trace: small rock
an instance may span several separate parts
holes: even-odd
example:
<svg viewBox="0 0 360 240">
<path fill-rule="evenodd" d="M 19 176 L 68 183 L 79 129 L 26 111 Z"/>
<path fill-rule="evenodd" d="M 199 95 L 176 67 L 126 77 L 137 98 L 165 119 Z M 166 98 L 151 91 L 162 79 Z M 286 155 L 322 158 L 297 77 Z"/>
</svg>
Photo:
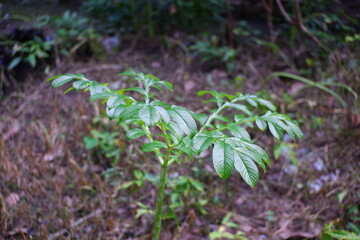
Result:
<svg viewBox="0 0 360 240">
<path fill-rule="evenodd" d="M 20 196 L 16 193 L 10 193 L 8 197 L 7 195 L 6 201 L 9 207 L 13 207 L 16 206 L 20 199 Z"/>
<path fill-rule="evenodd" d="M 157 68 L 161 67 L 161 66 L 160 62 L 156 61 L 154 61 L 151 63 L 151 67 L 153 68 Z"/>
</svg>

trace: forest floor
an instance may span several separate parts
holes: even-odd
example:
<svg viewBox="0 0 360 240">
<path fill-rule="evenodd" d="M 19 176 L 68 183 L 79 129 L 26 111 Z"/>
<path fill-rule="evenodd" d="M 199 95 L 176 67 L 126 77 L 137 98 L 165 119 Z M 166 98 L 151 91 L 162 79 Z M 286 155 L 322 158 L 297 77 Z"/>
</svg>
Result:
<svg viewBox="0 0 360 240">
<path fill-rule="evenodd" d="M 266 77 L 274 70 L 268 66 L 276 64 L 277 59 L 271 54 L 258 55 L 263 49 L 244 52 L 237 62 L 240 82 L 229 76 L 223 66 L 202 66 L 195 58 L 187 65 L 181 51 L 167 52 L 160 49 L 135 49 L 131 51 L 124 49 L 99 62 L 91 59 L 87 62 L 64 62 L 48 76 L 64 73 L 82 73 L 90 79 L 110 83 L 110 87 L 117 88 L 130 87 L 129 82 L 115 75 L 131 68 L 151 74 L 174 84 L 174 93 L 163 93 L 161 99 L 181 106 L 185 106 L 198 113 L 206 110 L 196 91 L 212 89 L 232 93 L 239 91 L 246 93 L 261 93 L 278 106 L 280 112 L 289 113 L 292 118 L 300 122 L 305 138 L 301 141 L 292 142 L 286 139 L 278 158 L 274 158 L 273 149 L 280 144 L 268 134 L 251 133 L 259 144 L 272 156 L 272 167 L 263 174 L 254 190 L 243 182 L 239 174 L 234 174 L 223 182 L 213 170 L 210 153 L 203 154 L 202 158 L 191 160 L 185 159 L 180 165 L 174 164 L 169 171 L 169 183 L 165 197 L 166 219 L 163 223 L 162 239 L 209 239 L 209 234 L 214 231 L 241 232 L 249 239 L 318 239 L 325 225 L 330 223 L 339 224 L 351 221 L 354 214 L 348 210 L 359 204 L 360 180 L 359 176 L 360 142 L 360 126 L 357 115 L 339 106 L 333 96 L 313 87 L 295 92 L 304 86 L 293 80 L 276 78 L 265 81 Z M 9 239 L 57 239 L 149 239 L 152 225 L 152 212 L 156 197 L 156 175 L 160 171 L 155 159 L 139 151 L 140 142 L 126 140 L 124 128 L 110 124 L 104 116 L 104 107 L 99 103 L 88 103 L 87 94 L 73 93 L 63 94 L 65 89 L 51 89 L 44 76 L 34 78 L 0 100 L 0 207 L 0 238 Z M 91 139 L 95 129 L 107 139 L 105 145 L 90 150 L 85 147 L 84 138 Z M 187 176 L 201 183 L 201 187 L 193 187 L 179 182 L 179 176 Z M 118 149 L 119 159 L 105 156 L 104 151 Z M 239 226 L 232 226 L 221 221 L 230 211 L 232 215 L 230 221 Z M 133 175 L 135 170 L 141 171 L 140 178 Z M 289 103 L 284 96 L 294 97 Z M 119 134 L 115 136 L 110 136 L 111 131 Z"/>
</svg>

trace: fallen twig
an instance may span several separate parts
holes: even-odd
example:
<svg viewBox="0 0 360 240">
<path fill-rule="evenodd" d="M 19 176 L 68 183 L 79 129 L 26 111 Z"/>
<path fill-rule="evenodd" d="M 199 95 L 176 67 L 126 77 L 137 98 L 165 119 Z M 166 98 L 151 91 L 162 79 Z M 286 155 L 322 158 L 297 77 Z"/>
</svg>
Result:
<svg viewBox="0 0 360 240">
<path fill-rule="evenodd" d="M 81 218 L 80 218 L 74 222 L 70 225 L 70 228 L 73 228 L 94 217 L 100 214 L 103 210 L 104 209 L 98 209 L 93 212 Z M 69 231 L 67 229 L 63 229 L 53 234 L 50 234 L 49 237 L 50 240 L 55 239 L 58 237 Z"/>
</svg>

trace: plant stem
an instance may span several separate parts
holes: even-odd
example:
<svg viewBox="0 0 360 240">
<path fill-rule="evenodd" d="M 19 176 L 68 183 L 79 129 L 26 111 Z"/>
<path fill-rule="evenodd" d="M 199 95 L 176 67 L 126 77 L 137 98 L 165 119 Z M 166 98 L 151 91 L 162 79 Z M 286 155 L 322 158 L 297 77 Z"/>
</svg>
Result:
<svg viewBox="0 0 360 240">
<path fill-rule="evenodd" d="M 222 110 L 224 110 L 228 105 L 228 103 L 225 103 L 217 109 L 208 119 L 206 122 L 199 131 L 198 134 L 202 133 L 210 124 Z M 230 102 L 231 103 L 233 103 L 237 101 L 239 99 L 235 99 Z"/>
<path fill-rule="evenodd" d="M 169 159 L 169 157 L 167 156 L 163 165 L 161 165 L 161 171 L 159 183 L 158 188 L 155 218 L 154 217 L 153 235 L 152 240 L 159 240 L 160 238 L 161 227 L 162 215 L 162 211 L 164 196 L 166 180 L 167 170 L 168 166 L 167 163 Z"/>
<path fill-rule="evenodd" d="M 154 142 L 154 140 L 150 131 L 149 127 L 144 124 L 144 125 L 141 126 L 142 128 L 147 134 L 146 136 L 147 136 L 150 142 Z M 156 149 L 155 152 L 158 156 L 158 159 L 161 165 L 165 164 L 164 163 L 163 157 L 160 154 L 160 153 L 159 149 Z"/>
</svg>

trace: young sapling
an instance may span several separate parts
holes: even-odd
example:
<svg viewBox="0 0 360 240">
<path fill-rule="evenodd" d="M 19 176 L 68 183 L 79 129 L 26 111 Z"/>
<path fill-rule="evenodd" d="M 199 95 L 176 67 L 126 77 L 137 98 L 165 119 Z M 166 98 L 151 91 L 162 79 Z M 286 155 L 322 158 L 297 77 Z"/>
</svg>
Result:
<svg viewBox="0 0 360 240">
<path fill-rule="evenodd" d="M 102 100 L 106 105 L 106 115 L 119 123 L 127 123 L 130 127 L 126 134 L 127 138 L 131 140 L 144 136 L 148 139 L 148 143 L 144 144 L 141 148 L 143 152 L 153 152 L 159 162 L 161 169 L 159 180 L 152 239 L 156 240 L 160 238 L 162 211 L 167 172 L 169 166 L 181 160 L 181 155 L 185 154 L 191 158 L 212 147 L 212 158 L 214 169 L 222 179 L 227 179 L 236 168 L 246 183 L 254 187 L 259 178 L 258 164 L 265 172 L 266 166 L 271 164 L 268 154 L 259 146 L 254 143 L 245 127 L 253 128 L 255 124 L 263 132 L 267 127 L 275 138 L 280 139 L 285 132 L 294 140 L 296 136 L 301 139 L 303 135 L 296 122 L 292 120 L 286 115 L 277 113 L 273 104 L 254 95 L 246 95 L 239 93 L 234 95 L 213 91 L 199 91 L 199 97 L 208 94 L 213 97 L 203 103 L 213 103 L 217 106 L 208 114 L 197 114 L 183 107 L 168 104 L 156 98 L 156 92 L 165 89 L 172 91 L 172 84 L 167 81 L 163 81 L 152 75 L 140 73 L 133 71 L 126 71 L 119 76 L 126 76 L 139 83 L 139 87 L 116 90 L 112 90 L 104 84 L 89 80 L 83 74 L 64 74 L 47 79 L 52 82 L 52 87 L 59 87 L 73 80 L 72 86 L 66 92 L 73 90 L 82 90 L 90 92 L 90 101 Z M 265 115 L 254 114 L 262 109 L 266 109 Z M 137 92 L 142 98 L 138 99 L 130 92 Z M 233 116 L 226 114 L 228 109 L 232 110 Z"/>
</svg>

